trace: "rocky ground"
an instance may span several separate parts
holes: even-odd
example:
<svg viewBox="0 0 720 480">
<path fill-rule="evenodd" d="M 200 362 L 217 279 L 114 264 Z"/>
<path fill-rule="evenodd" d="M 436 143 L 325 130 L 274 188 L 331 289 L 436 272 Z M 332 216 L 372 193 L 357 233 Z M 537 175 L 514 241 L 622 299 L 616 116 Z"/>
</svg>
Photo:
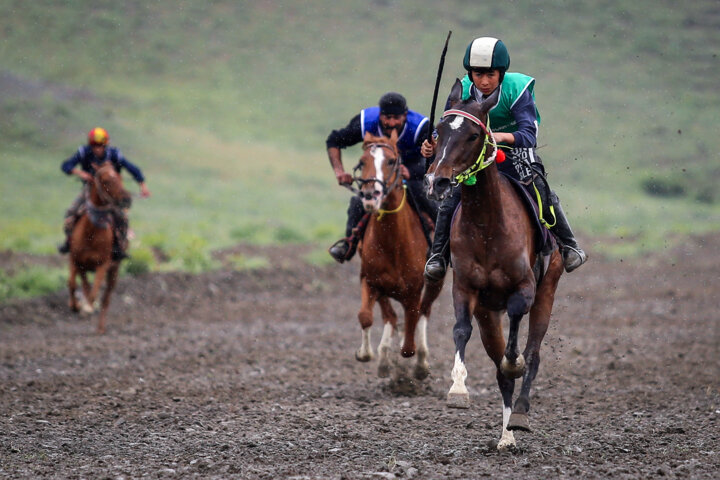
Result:
<svg viewBox="0 0 720 480">
<path fill-rule="evenodd" d="M 353 352 L 360 345 L 358 262 L 316 269 L 300 261 L 304 246 L 259 249 L 239 246 L 235 251 L 270 258 L 271 268 L 249 272 L 226 270 L 199 275 L 168 273 L 122 278 L 112 300 L 106 336 L 94 334 L 96 318 L 75 316 L 68 311 L 66 293 L 0 305 L 0 478 L 139 478 L 339 479 L 610 478 L 717 478 L 720 474 L 720 293 L 720 234 L 691 238 L 680 249 L 633 262 L 597 259 L 561 280 L 551 327 L 547 334 L 530 417 L 534 433 L 517 433 L 517 451 L 499 454 L 492 444 L 500 437 L 501 403 L 492 366 L 475 331 L 467 353 L 472 405 L 467 411 L 445 407 L 453 358 L 451 299 L 448 286 L 437 303 L 429 327 L 432 375 L 422 383 L 409 384 L 394 378 L 378 379 L 375 363 L 357 363 Z M 20 261 L 55 262 L 59 259 L 35 259 L 6 252 L 0 256 L 0 266 L 9 270 Z M 380 326 L 376 322 L 373 339 L 380 340 Z"/>
</svg>

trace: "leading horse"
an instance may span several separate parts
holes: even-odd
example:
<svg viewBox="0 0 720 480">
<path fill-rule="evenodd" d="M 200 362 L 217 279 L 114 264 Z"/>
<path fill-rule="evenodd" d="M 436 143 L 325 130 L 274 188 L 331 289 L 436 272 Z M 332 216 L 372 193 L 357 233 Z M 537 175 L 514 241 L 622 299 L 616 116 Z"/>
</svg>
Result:
<svg viewBox="0 0 720 480">
<path fill-rule="evenodd" d="M 365 210 L 371 214 L 359 249 L 361 260 L 361 307 L 358 317 L 362 330 L 362 343 L 355 357 L 360 361 L 370 361 L 374 356 L 370 336 L 375 301 L 379 302 L 384 324 L 383 334 L 378 348 L 379 358 L 378 375 L 385 378 L 390 372 L 390 356 L 394 335 L 397 329 L 397 316 L 389 300 L 394 299 L 402 305 L 405 314 L 404 339 L 401 349 L 402 356 L 408 358 L 418 353 L 413 375 L 418 379 L 425 379 L 429 373 L 428 351 L 426 330 L 432 304 L 442 289 L 442 282 L 424 287 L 424 267 L 428 247 L 418 212 L 409 206 L 407 190 L 402 181 L 401 159 L 397 147 L 397 132 L 393 131 L 390 138 L 366 134 L 363 144 L 363 152 L 357 168 L 362 172 L 355 181 L 359 183 L 359 193 Z M 419 344 L 416 351 L 415 330 L 419 330 Z"/>
<path fill-rule="evenodd" d="M 91 313 L 102 284 L 106 280 L 97 329 L 97 333 L 105 333 L 106 317 L 111 295 L 117 279 L 120 262 L 112 260 L 113 237 L 113 209 L 129 208 L 131 201 L 131 195 L 123 186 L 122 178 L 109 161 L 96 166 L 92 181 L 87 182 L 86 190 L 85 211 L 75 224 L 70 239 L 68 290 L 70 295 L 69 303 L 70 309 L 76 312 L 81 308 L 75 295 L 77 274 L 81 277 L 84 295 L 83 309 L 84 313 Z M 87 277 L 88 272 L 95 272 L 95 278 L 91 289 Z"/>
<path fill-rule="evenodd" d="M 456 351 L 452 374 L 453 384 L 448 394 L 448 406 L 468 408 L 469 395 L 466 385 L 465 347 L 472 333 L 472 317 L 477 320 L 485 350 L 496 366 L 496 376 L 503 402 L 503 428 L 497 448 L 502 451 L 516 446 L 513 430 L 531 431 L 528 419 L 530 388 L 539 368 L 541 343 L 548 328 L 556 289 L 563 270 L 561 255 L 556 247 L 544 260 L 544 272 L 537 276 L 533 268 L 539 260 L 535 250 L 533 220 L 508 179 L 500 173 L 495 162 L 497 146 L 487 125 L 488 112 L 497 103 L 498 90 L 482 103 L 461 100 L 462 87 L 459 79 L 451 90 L 450 106 L 439 123 L 437 153 L 425 179 L 428 194 L 434 199 L 442 199 L 461 182 L 461 204 L 453 219 L 450 243 L 454 279 L 452 292 L 456 322 L 453 329 Z M 529 312 L 528 340 L 522 355 L 518 350 L 518 332 L 522 317 Z M 503 335 L 502 316 L 506 311 L 509 318 L 509 330 L 507 344 Z M 523 377 L 520 393 L 512 408 L 515 378 Z"/>
</svg>

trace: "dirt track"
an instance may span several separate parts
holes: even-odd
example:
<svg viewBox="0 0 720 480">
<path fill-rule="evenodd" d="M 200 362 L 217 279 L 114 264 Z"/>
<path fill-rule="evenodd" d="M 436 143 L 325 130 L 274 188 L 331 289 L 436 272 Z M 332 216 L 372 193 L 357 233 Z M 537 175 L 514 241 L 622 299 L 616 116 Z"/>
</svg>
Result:
<svg viewBox="0 0 720 480">
<path fill-rule="evenodd" d="M 501 401 L 490 362 L 475 331 L 467 355 L 472 402 L 470 410 L 447 409 L 444 404 L 453 357 L 451 304 L 447 288 L 436 305 L 429 329 L 432 377 L 399 395 L 397 382 L 376 377 L 376 365 L 356 362 L 353 351 L 359 346 L 357 262 L 317 270 L 295 259 L 302 247 L 263 250 L 274 268 L 254 273 L 225 271 L 202 275 L 158 274 L 121 280 L 111 307 L 107 336 L 94 335 L 95 320 L 73 316 L 67 311 L 65 291 L 40 299 L 0 305 L 0 478 L 118 478 L 366 479 L 570 478 L 720 478 L 720 325 L 718 282 L 720 275 L 720 235 L 692 239 L 682 249 L 641 262 L 609 262 L 597 258 L 579 271 L 562 277 L 551 326 L 546 338 L 530 416 L 533 433 L 516 433 L 518 451 L 501 455 L 490 445 L 500 435 Z M 373 343 L 380 339 L 380 326 L 376 323 Z"/>
</svg>

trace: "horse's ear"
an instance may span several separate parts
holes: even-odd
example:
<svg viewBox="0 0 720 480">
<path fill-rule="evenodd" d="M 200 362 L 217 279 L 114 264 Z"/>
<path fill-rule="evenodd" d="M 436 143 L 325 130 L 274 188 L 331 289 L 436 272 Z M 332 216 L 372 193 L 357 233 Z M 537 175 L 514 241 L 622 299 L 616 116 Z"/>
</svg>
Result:
<svg viewBox="0 0 720 480">
<path fill-rule="evenodd" d="M 462 84 L 460 80 L 456 78 L 455 84 L 453 86 L 451 90 L 448 100 L 452 108 L 454 106 L 462 100 Z"/>
<path fill-rule="evenodd" d="M 500 91 L 500 89 L 498 86 L 490 95 L 490 96 L 485 99 L 481 102 L 481 113 L 486 114 L 498 103 Z"/>
<path fill-rule="evenodd" d="M 365 146 L 368 144 L 373 142 L 373 136 L 370 132 L 366 132 L 363 141 L 363 146 Z"/>
<path fill-rule="evenodd" d="M 390 139 L 390 143 L 394 145 L 396 144 L 398 139 L 398 135 L 397 130 L 393 128 L 391 134 Z"/>
</svg>

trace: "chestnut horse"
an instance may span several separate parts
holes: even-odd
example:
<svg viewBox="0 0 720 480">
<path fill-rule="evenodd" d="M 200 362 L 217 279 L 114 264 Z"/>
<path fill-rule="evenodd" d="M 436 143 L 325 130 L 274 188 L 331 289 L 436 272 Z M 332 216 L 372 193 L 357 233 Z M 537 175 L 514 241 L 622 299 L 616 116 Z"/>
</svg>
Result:
<svg viewBox="0 0 720 480">
<path fill-rule="evenodd" d="M 427 337 L 426 330 L 432 304 L 442 290 L 442 281 L 424 290 L 424 267 L 428 245 L 423 230 L 419 214 L 410 207 L 406 197 L 407 191 L 402 181 L 401 162 L 397 146 L 397 133 L 393 131 L 390 138 L 366 134 L 363 145 L 363 152 L 356 170 L 361 170 L 360 177 L 355 178 L 364 209 L 371 214 L 359 250 L 361 258 L 361 307 L 358 317 L 362 330 L 362 342 L 355 359 L 363 362 L 370 361 L 374 356 L 370 336 L 375 301 L 379 302 L 384 324 L 383 334 L 378 349 L 379 357 L 378 376 L 387 377 L 390 372 L 390 354 L 397 325 L 397 316 L 389 299 L 397 300 L 403 306 L 405 317 L 405 330 L 401 353 L 405 358 L 418 354 L 413 374 L 416 379 L 425 379 L 429 372 Z M 419 331 L 419 344 L 416 350 L 415 337 L 416 327 Z"/>
<path fill-rule="evenodd" d="M 461 183 L 461 203 L 453 218 L 450 243 L 453 272 L 453 300 L 456 323 L 453 329 L 456 351 L 452 375 L 453 383 L 448 394 L 448 406 L 465 408 L 469 407 L 469 394 L 466 385 L 465 348 L 472 331 L 472 316 L 477 320 L 485 350 L 496 366 L 496 375 L 503 401 L 503 419 L 502 436 L 496 448 L 503 450 L 516 447 L 512 430 L 530 431 L 528 418 L 530 388 L 539 368 L 541 343 L 548 328 L 556 289 L 563 270 L 562 259 L 557 247 L 544 259 L 545 270 L 538 280 L 532 269 L 539 259 L 535 251 L 533 221 L 509 180 L 502 175 L 494 162 L 497 148 L 492 133 L 486 125 L 489 110 L 497 103 L 498 90 L 482 103 L 461 100 L 462 87 L 459 79 L 453 87 L 449 100 L 451 106 L 437 126 L 438 136 L 437 155 L 424 180 L 430 198 L 441 199 L 448 195 L 453 187 Z M 527 342 L 523 354 L 518 352 L 518 332 L 522 317 L 529 312 L 529 325 Z M 511 409 L 515 378 L 523 377 L 521 390 L 515 404 Z M 509 331 L 507 344 L 503 335 L 502 316 L 506 311 L 509 318 Z"/>
<path fill-rule="evenodd" d="M 106 280 L 97 330 L 99 334 L 105 332 L 106 316 L 112 291 L 116 283 L 119 267 L 119 261 L 112 261 L 113 231 L 112 209 L 127 208 L 131 205 L 131 194 L 124 189 L 121 177 L 109 161 L 100 166 L 96 165 L 93 180 L 87 183 L 86 192 L 85 213 L 79 218 L 74 227 L 70 239 L 68 288 L 70 294 L 69 307 L 76 312 L 81 310 L 75 295 L 76 285 L 76 276 L 80 274 L 84 293 L 83 312 L 91 313 L 102 283 Z M 87 272 L 95 272 L 95 278 L 91 289 L 87 277 Z"/>
</svg>

